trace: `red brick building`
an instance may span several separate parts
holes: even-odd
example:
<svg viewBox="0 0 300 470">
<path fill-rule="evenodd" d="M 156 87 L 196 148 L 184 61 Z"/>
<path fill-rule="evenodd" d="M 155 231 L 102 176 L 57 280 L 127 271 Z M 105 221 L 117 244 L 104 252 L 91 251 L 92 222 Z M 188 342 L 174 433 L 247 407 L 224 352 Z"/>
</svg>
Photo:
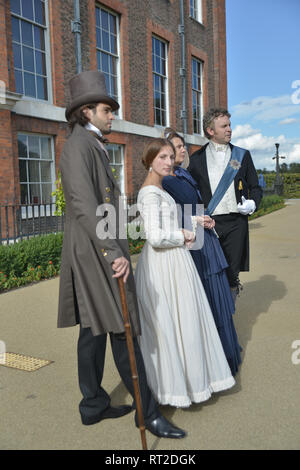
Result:
<svg viewBox="0 0 300 470">
<path fill-rule="evenodd" d="M 82 70 L 97 69 L 106 73 L 108 91 L 121 104 L 110 138 L 109 152 L 120 179 L 121 189 L 128 194 L 136 192 L 144 179 L 145 171 L 141 164 L 141 155 L 146 142 L 152 137 L 160 136 L 164 127 L 169 125 L 184 134 L 192 152 L 205 142 L 201 126 L 202 115 L 210 106 L 227 106 L 225 4 L 224 0 L 80 0 L 80 33 Z M 74 0 L 0 0 L 0 203 L 19 201 L 23 204 L 45 203 L 51 199 L 62 146 L 69 133 L 65 117 L 65 108 L 69 101 L 68 81 L 76 72 L 75 36 L 71 24 L 74 19 Z"/>
</svg>

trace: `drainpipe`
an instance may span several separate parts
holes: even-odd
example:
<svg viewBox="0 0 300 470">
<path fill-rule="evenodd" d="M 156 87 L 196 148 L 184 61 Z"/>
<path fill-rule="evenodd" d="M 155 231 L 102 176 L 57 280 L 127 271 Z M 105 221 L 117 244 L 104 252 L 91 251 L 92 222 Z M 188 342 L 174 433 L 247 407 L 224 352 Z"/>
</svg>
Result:
<svg viewBox="0 0 300 470">
<path fill-rule="evenodd" d="M 79 0 L 74 0 L 74 19 L 71 23 L 71 29 L 75 36 L 75 46 L 76 66 L 76 70 L 77 74 L 81 72 L 82 72 L 81 50 L 81 31 L 80 10 L 80 5 Z"/>
<path fill-rule="evenodd" d="M 184 0 L 180 0 L 180 23 L 178 27 L 178 31 L 181 39 L 181 62 L 180 75 L 182 79 L 182 107 L 180 115 L 183 122 L 183 130 L 184 138 L 186 141 L 187 129 L 187 121 L 186 98 L 186 78 L 185 55 L 185 42 L 184 19 Z"/>
</svg>

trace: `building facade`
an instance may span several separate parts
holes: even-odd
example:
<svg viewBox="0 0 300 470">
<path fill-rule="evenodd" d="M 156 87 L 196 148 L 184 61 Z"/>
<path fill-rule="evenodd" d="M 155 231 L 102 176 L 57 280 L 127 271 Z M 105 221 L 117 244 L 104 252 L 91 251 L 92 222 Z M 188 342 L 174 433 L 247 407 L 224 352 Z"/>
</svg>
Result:
<svg viewBox="0 0 300 470">
<path fill-rule="evenodd" d="M 26 205 L 48 203 L 54 190 L 60 153 L 69 132 L 64 110 L 70 99 L 68 82 L 81 65 L 82 70 L 100 70 L 105 73 L 108 92 L 121 104 L 110 135 L 108 148 L 122 191 L 128 195 L 137 192 L 145 176 L 145 171 L 141 163 L 141 156 L 146 143 L 152 138 L 161 136 L 164 127 L 170 126 L 184 135 L 192 152 L 205 142 L 201 125 L 202 115 L 209 107 L 227 105 L 225 4 L 224 0 L 56 0 L 0 0 L 0 202 L 19 203 Z M 77 19 L 74 10 L 79 3 L 79 12 Z M 81 52 L 76 45 L 79 37 Z"/>
</svg>

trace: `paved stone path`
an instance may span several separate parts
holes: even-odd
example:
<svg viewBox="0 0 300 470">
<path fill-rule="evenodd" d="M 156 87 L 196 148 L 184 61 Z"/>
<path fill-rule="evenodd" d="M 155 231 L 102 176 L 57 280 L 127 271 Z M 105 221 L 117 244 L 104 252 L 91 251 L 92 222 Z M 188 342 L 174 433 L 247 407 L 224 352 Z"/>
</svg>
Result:
<svg viewBox="0 0 300 470">
<path fill-rule="evenodd" d="M 147 432 L 148 448 L 153 450 L 170 449 L 300 449 L 300 364 L 293 362 L 300 362 L 300 286 L 299 282 L 300 260 L 300 200 L 291 200 L 284 209 L 253 221 L 250 225 L 251 255 L 251 271 L 241 275 L 244 289 L 237 303 L 235 322 L 240 342 L 243 347 L 243 361 L 235 387 L 228 391 L 214 395 L 210 400 L 200 405 L 194 405 L 187 410 L 162 407 L 163 413 L 181 427 L 187 430 L 188 436 L 182 441 L 159 439 Z M 56 324 L 58 289 L 58 278 L 0 295 L 0 340 L 5 341 L 7 351 L 48 359 L 55 362 L 34 372 L 26 372 L 0 366 L 0 449 L 141 449 L 139 432 L 134 426 L 132 413 L 118 420 L 106 420 L 101 423 L 87 427 L 82 426 L 78 411 L 78 404 L 81 398 L 77 381 L 76 354 L 77 328 L 57 329 Z M 111 395 L 114 404 L 131 403 L 130 397 L 123 386 L 114 366 L 109 346 L 107 356 L 104 380 L 104 386 Z M 291 345 L 298 339 L 298 352 Z"/>
</svg>

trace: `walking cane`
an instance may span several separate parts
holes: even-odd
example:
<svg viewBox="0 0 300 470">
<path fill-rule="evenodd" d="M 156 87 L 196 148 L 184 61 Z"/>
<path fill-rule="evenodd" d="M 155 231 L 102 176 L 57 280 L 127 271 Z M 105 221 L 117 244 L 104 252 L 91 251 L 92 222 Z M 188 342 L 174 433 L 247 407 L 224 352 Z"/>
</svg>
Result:
<svg viewBox="0 0 300 470">
<path fill-rule="evenodd" d="M 125 290 L 124 286 L 123 277 L 118 278 L 122 308 L 126 338 L 129 355 L 130 366 L 132 375 L 134 390 L 134 394 L 136 403 L 139 427 L 141 435 L 142 446 L 143 450 L 147 450 L 147 445 L 146 440 L 144 419 L 142 409 L 140 391 L 139 387 L 137 370 L 136 365 L 132 335 L 127 306 Z"/>
</svg>

